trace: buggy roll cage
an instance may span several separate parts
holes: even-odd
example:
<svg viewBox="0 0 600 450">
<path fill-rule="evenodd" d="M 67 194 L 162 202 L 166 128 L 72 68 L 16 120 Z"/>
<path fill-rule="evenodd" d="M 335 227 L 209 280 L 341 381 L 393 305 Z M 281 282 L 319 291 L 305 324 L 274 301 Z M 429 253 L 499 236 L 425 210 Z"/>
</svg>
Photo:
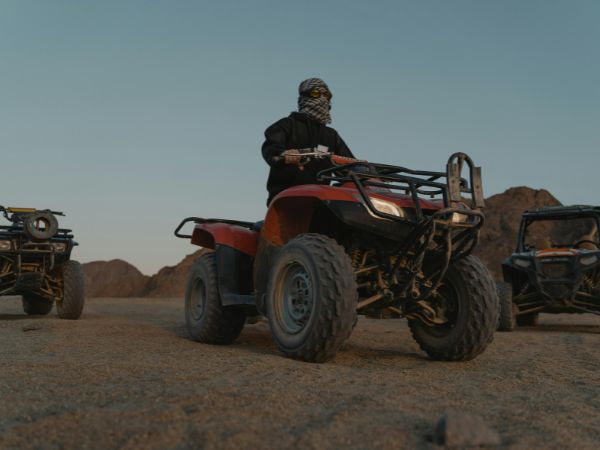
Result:
<svg viewBox="0 0 600 450">
<path fill-rule="evenodd" d="M 531 209 L 526 210 L 522 215 L 517 238 L 517 246 L 515 252 L 520 253 L 527 251 L 525 244 L 526 232 L 529 226 L 535 222 L 540 221 L 549 221 L 572 220 L 583 218 L 595 219 L 597 229 L 600 229 L 600 206 L 584 205 L 572 205 L 568 206 L 558 205 L 556 206 L 548 206 Z"/>
</svg>

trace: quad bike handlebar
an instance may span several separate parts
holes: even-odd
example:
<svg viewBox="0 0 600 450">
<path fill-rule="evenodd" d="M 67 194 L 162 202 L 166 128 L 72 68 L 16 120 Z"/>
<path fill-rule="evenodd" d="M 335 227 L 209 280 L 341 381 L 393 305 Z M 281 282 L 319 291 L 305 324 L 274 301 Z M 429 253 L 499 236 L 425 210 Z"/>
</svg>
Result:
<svg viewBox="0 0 600 450">
<path fill-rule="evenodd" d="M 300 149 L 296 152 L 287 153 L 287 155 L 300 157 L 301 161 L 300 165 L 304 165 L 313 160 L 329 159 L 335 165 L 342 165 L 360 163 L 367 163 L 367 161 L 342 156 L 329 152 L 318 151 L 314 148 L 303 148 L 305 149 Z M 271 162 L 274 164 L 278 164 L 285 161 L 285 156 L 282 155 L 271 158 Z"/>
</svg>

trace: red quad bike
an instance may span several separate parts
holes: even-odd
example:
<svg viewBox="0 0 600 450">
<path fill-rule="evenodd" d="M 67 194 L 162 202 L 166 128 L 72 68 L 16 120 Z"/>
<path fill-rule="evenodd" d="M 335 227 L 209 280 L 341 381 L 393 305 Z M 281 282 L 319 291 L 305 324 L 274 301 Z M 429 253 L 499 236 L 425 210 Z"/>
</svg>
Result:
<svg viewBox="0 0 600 450">
<path fill-rule="evenodd" d="M 259 223 L 192 217 L 184 219 L 174 232 L 178 238 L 191 238 L 191 243 L 214 251 L 201 256 L 190 269 L 185 296 L 185 315 L 187 327 L 193 339 L 209 344 L 231 344 L 239 336 L 248 316 L 260 314 L 267 316 L 275 342 L 286 356 L 310 362 L 323 362 L 333 357 L 351 334 L 359 314 L 375 315 L 385 312 L 406 317 L 414 339 L 433 360 L 469 360 L 483 352 L 492 339 L 498 321 L 499 305 L 494 283 L 488 271 L 478 258 L 472 255 L 484 217 L 480 210 L 484 205 L 480 171 L 466 154 L 456 153 L 450 157 L 445 172 L 416 171 L 396 166 L 370 163 L 325 153 L 303 153 L 304 159 L 329 158 L 332 167 L 319 172 L 319 184 L 295 186 L 282 192 L 271 201 L 264 221 Z M 181 234 L 182 227 L 191 221 L 196 224 L 191 235 Z M 464 164 L 468 165 L 469 181 L 460 177 Z"/>
</svg>

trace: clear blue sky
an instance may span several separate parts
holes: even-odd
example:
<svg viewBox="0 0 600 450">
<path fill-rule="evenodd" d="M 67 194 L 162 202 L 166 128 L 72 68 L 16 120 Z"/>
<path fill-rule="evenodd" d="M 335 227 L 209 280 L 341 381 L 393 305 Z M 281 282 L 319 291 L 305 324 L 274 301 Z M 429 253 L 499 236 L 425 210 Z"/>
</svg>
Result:
<svg viewBox="0 0 600 450">
<path fill-rule="evenodd" d="M 65 225 L 73 227 L 82 246 L 75 251 L 80 261 L 120 258 L 130 261 L 147 274 L 177 262 L 194 248 L 172 236 L 172 230 L 182 217 L 193 215 L 259 220 L 265 213 L 267 167 L 259 154 L 265 127 L 295 109 L 297 83 L 310 76 L 324 77 L 334 93 L 333 124 L 358 156 L 375 161 L 441 171 L 449 153 L 466 150 L 484 169 L 484 185 L 487 196 L 518 184 L 548 189 L 563 202 L 600 203 L 600 1 L 448 1 L 442 0 L 361 2 L 339 1 L 92 1 L 0 0 L 0 204 L 66 210 Z"/>
</svg>

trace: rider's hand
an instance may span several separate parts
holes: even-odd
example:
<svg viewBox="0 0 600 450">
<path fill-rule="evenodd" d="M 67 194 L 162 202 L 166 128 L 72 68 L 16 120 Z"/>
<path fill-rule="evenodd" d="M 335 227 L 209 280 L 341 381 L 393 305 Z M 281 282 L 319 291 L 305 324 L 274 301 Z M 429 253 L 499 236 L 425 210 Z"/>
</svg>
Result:
<svg viewBox="0 0 600 450">
<path fill-rule="evenodd" d="M 301 161 L 302 157 L 302 156 L 298 154 L 298 150 L 294 149 L 290 149 L 283 152 L 282 155 L 284 159 L 285 164 L 295 165 L 299 167 L 300 170 L 303 170 L 304 168 Z"/>
</svg>

